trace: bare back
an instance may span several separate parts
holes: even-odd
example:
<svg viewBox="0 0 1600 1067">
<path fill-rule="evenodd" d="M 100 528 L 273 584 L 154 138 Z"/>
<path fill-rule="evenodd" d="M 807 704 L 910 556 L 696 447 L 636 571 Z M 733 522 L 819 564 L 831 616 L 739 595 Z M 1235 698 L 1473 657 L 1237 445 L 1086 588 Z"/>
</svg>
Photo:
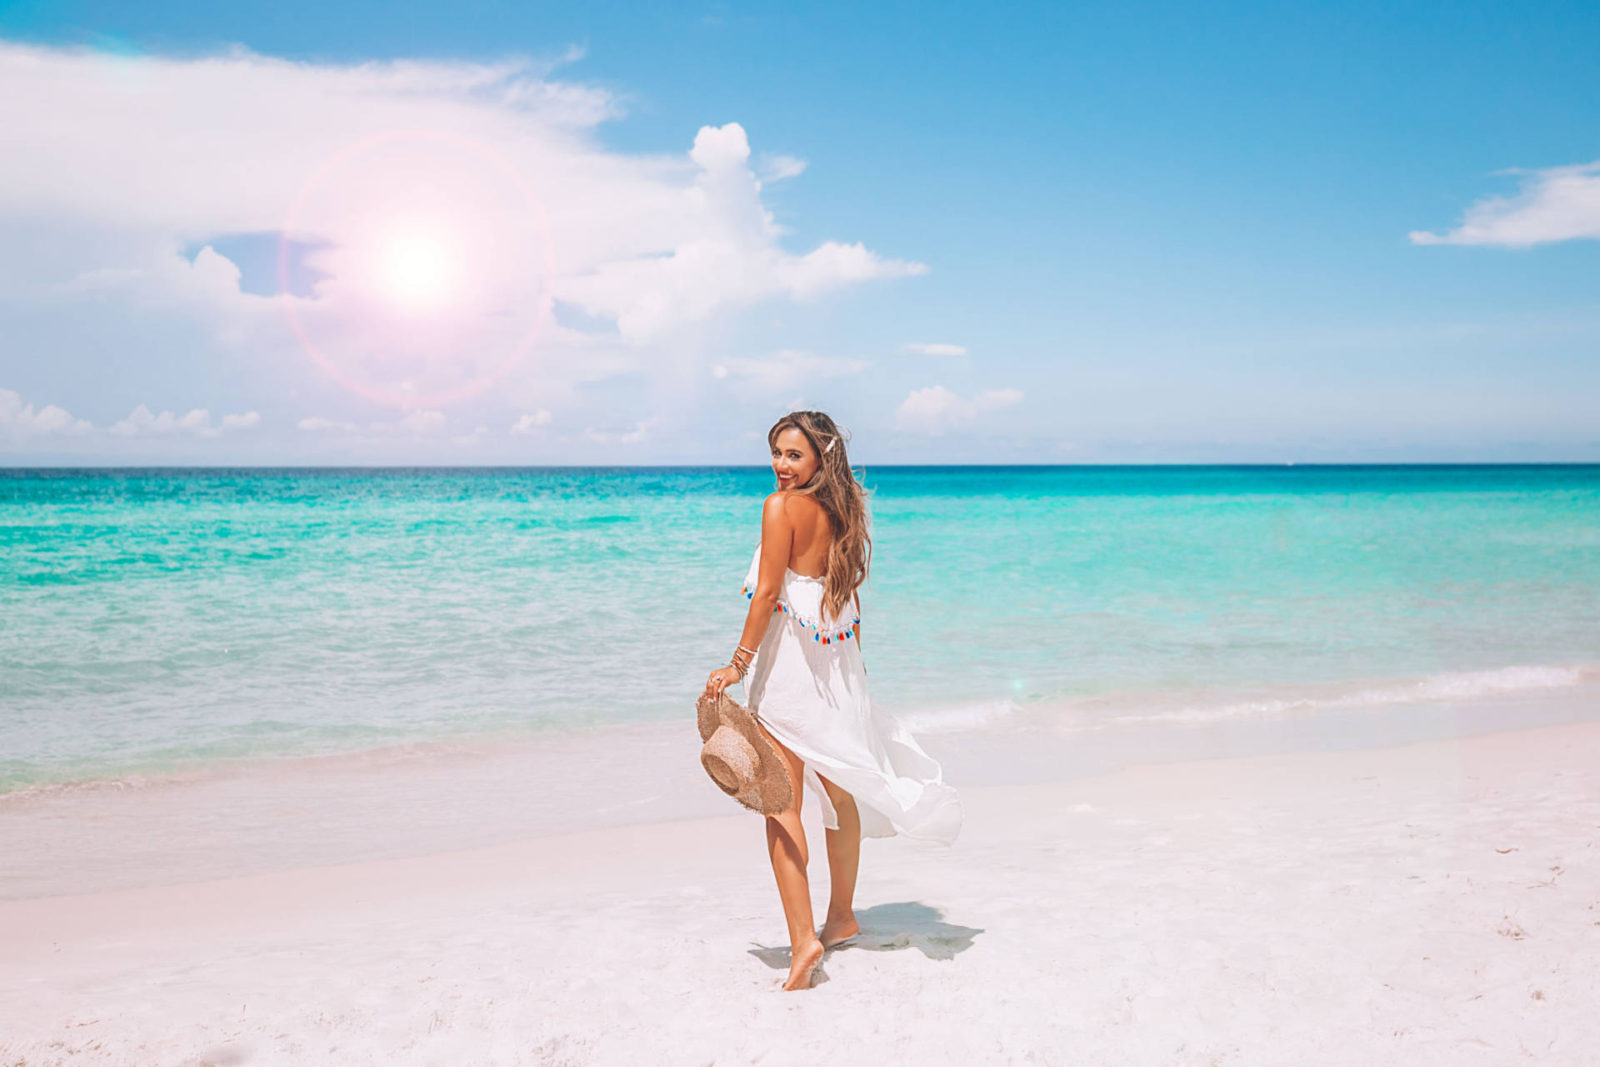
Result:
<svg viewBox="0 0 1600 1067">
<path fill-rule="evenodd" d="M 803 576 L 822 577 L 826 571 L 829 551 L 832 539 L 831 525 L 825 510 L 811 496 L 789 493 L 785 497 L 784 512 L 791 521 L 794 532 L 788 567 Z"/>
</svg>

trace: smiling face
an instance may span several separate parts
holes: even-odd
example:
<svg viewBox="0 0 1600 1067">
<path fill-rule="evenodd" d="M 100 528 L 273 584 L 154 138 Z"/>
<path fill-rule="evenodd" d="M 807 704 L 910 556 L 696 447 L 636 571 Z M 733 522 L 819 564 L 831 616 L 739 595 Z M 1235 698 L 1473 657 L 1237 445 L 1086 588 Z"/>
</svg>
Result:
<svg viewBox="0 0 1600 1067">
<path fill-rule="evenodd" d="M 772 451 L 772 464 L 780 489 L 793 489 L 807 484 L 819 468 L 819 458 L 804 434 L 798 429 L 791 426 L 784 429 L 777 435 L 775 445 Z"/>
</svg>

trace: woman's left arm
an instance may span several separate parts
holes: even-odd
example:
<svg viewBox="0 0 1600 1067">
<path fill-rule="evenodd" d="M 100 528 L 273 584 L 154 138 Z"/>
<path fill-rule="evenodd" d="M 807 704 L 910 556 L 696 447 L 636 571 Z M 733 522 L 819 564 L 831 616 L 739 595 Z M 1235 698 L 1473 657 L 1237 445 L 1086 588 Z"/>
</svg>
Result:
<svg viewBox="0 0 1600 1067">
<path fill-rule="evenodd" d="M 761 556 L 756 585 L 752 593 L 745 623 L 738 645 L 751 650 L 758 649 L 777 603 L 790 556 L 793 540 L 793 525 L 785 509 L 785 493 L 781 490 L 770 495 L 763 504 Z M 742 680 L 739 670 L 730 665 L 712 672 L 705 687 L 707 695 L 715 696 L 725 688 Z"/>
</svg>

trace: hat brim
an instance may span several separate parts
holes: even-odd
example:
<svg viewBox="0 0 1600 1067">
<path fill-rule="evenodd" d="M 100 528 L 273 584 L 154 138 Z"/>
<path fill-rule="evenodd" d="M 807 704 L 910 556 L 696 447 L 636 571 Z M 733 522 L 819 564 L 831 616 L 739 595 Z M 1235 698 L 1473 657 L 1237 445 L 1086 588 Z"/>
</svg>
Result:
<svg viewBox="0 0 1600 1067">
<path fill-rule="evenodd" d="M 720 726 L 729 727 L 750 744 L 756 755 L 756 768 L 749 780 L 742 782 L 731 792 L 719 782 L 718 786 L 744 807 L 764 815 L 777 815 L 790 809 L 796 800 L 786 764 L 780 751 L 759 727 L 754 714 L 724 691 L 713 697 L 702 694 L 697 703 L 697 727 L 703 743 L 709 740 Z"/>
</svg>

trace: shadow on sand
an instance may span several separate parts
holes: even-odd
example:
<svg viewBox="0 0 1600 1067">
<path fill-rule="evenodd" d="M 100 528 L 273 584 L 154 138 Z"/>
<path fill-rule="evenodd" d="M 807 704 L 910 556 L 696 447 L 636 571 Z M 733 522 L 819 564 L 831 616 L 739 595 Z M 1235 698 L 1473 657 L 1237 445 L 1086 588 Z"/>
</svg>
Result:
<svg viewBox="0 0 1600 1067">
<path fill-rule="evenodd" d="M 828 954 L 853 949 L 888 951 L 915 948 L 930 959 L 947 960 L 971 947 L 974 940 L 984 930 L 944 922 L 940 910 L 918 902 L 899 902 L 879 905 L 856 911 L 861 930 L 854 938 L 829 950 Z M 788 971 L 790 948 L 759 946 L 748 951 L 772 969 Z M 827 981 L 820 967 L 816 982 Z"/>
</svg>

